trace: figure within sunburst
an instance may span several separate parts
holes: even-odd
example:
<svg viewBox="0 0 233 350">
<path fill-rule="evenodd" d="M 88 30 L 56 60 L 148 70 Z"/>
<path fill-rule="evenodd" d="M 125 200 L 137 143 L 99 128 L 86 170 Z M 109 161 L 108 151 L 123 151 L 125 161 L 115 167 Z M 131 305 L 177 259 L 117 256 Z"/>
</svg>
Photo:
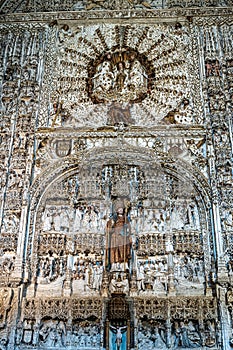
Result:
<svg viewBox="0 0 233 350">
<path fill-rule="evenodd" d="M 71 114 L 77 125 L 95 126 L 102 126 L 109 123 L 109 111 L 115 103 L 122 106 L 117 112 L 117 116 L 112 119 L 119 121 L 124 111 L 130 108 L 130 117 L 127 123 L 142 126 L 157 125 L 163 118 L 166 122 L 172 122 L 171 117 L 167 118 L 170 112 L 178 109 L 184 99 L 188 100 L 187 93 L 187 72 L 183 49 L 180 43 L 181 30 L 179 36 L 173 28 L 173 32 L 163 25 L 150 27 L 142 25 L 138 26 L 123 26 L 113 25 L 107 28 L 103 26 L 88 30 L 84 33 L 79 33 L 75 36 L 72 46 L 76 45 L 78 64 L 83 70 L 76 70 L 76 94 L 70 92 L 69 97 L 64 103 L 65 108 L 71 109 Z M 65 44 L 69 47 L 69 40 Z"/>
</svg>

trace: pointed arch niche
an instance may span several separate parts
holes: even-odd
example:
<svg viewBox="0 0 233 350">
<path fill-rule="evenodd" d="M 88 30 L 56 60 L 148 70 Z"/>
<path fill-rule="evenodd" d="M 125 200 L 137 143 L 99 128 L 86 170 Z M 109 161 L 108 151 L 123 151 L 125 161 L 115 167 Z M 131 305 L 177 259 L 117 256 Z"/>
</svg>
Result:
<svg viewBox="0 0 233 350">
<path fill-rule="evenodd" d="M 127 265 L 127 269 L 123 269 L 129 284 L 124 293 L 130 295 L 150 294 L 156 296 L 181 295 L 189 289 L 189 294 L 205 295 L 210 283 L 211 261 L 214 251 L 210 228 L 208 187 L 202 175 L 180 160 L 174 161 L 164 154 L 135 147 L 123 143 L 112 147 L 98 148 L 82 154 L 79 159 L 75 158 L 59 164 L 42 175 L 34 185 L 35 190 L 32 202 L 34 216 L 32 216 L 28 243 L 28 258 L 33 283 L 28 291 L 33 297 L 42 295 L 47 288 L 53 296 L 74 295 L 88 297 L 112 293 L 104 283 L 111 284 L 114 269 L 108 261 L 108 242 L 107 227 L 109 220 L 113 220 L 119 207 L 123 208 L 125 216 L 130 226 L 130 235 L 131 253 Z M 123 291 L 120 282 L 118 291 Z M 143 282 L 139 279 L 143 273 Z"/>
</svg>

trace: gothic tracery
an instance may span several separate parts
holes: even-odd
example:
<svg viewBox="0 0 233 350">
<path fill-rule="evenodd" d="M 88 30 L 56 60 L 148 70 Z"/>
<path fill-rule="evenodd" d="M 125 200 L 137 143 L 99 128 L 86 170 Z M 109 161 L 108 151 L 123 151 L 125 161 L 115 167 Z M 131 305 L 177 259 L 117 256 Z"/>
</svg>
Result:
<svg viewBox="0 0 233 350">
<path fill-rule="evenodd" d="M 122 350 L 139 349 L 228 349 L 233 346 L 233 280 L 232 123 L 232 83 L 233 71 L 232 14 L 231 1 L 130 0 L 52 1 L 47 5 L 41 0 L 18 2 L 13 0 L 0 2 L 1 71 L 0 76 L 0 188 L 0 349 L 9 350 L 37 349 Z"/>
</svg>

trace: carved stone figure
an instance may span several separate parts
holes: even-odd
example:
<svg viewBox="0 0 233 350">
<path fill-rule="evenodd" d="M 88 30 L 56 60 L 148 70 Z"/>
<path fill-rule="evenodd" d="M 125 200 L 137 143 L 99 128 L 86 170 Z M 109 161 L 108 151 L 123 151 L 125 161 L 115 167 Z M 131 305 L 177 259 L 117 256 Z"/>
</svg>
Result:
<svg viewBox="0 0 233 350">
<path fill-rule="evenodd" d="M 64 343 L 66 334 L 66 330 L 65 325 L 63 321 L 50 321 L 43 324 L 39 332 L 40 337 L 41 341 L 41 344 L 45 345 L 49 347 L 60 347 L 64 346 Z"/>
<path fill-rule="evenodd" d="M 153 348 L 159 349 L 163 349 L 167 348 L 164 336 L 163 330 L 161 330 L 162 336 L 159 332 L 159 328 L 156 326 L 153 330 L 151 336 L 154 342 L 153 346 L 155 347 Z"/>
<path fill-rule="evenodd" d="M 111 328 L 112 332 L 116 334 L 116 341 L 115 339 L 116 346 L 116 350 L 120 350 L 121 349 L 122 339 L 122 334 L 127 331 L 127 326 L 121 327 L 115 327 L 111 325 L 110 326 L 110 330 Z"/>
<path fill-rule="evenodd" d="M 205 332 L 205 342 L 206 346 L 214 346 L 216 343 L 216 338 L 215 329 L 212 323 L 208 320 L 206 323 Z"/>
<path fill-rule="evenodd" d="M 112 270 L 116 267 L 116 264 L 120 264 L 123 269 L 124 270 L 129 268 L 129 260 L 131 257 L 131 246 L 130 235 L 131 233 L 130 228 L 130 224 L 125 211 L 123 207 L 119 207 L 113 219 L 109 220 L 107 224 L 107 229 L 106 227 L 109 243 L 109 247 L 107 247 L 107 257 L 108 261 L 111 265 Z"/>
<path fill-rule="evenodd" d="M 208 348 L 223 350 L 232 347 L 233 303 L 233 236 L 232 115 L 233 81 L 232 0 L 52 0 L 0 1 L 0 40 L 1 44 L 0 101 L 0 349 L 8 350 L 43 349 L 82 349 L 137 350 Z"/>
<path fill-rule="evenodd" d="M 138 268 L 137 283 L 139 292 L 141 290 L 145 290 L 145 283 L 144 285 L 145 277 L 145 273 L 143 264 L 141 263 L 139 267 Z"/>
<path fill-rule="evenodd" d="M 7 315 L 11 307 L 11 305 L 13 297 L 13 292 L 12 288 L 5 288 L 0 291 L 0 305 L 1 321 L 0 325 L 3 326 L 4 326 L 6 321 L 7 321 Z"/>
<path fill-rule="evenodd" d="M 93 285 L 93 289 L 98 290 L 98 292 L 101 288 L 103 275 L 103 266 L 101 265 L 96 265 L 95 267 L 94 265 L 94 270 Z"/>
<path fill-rule="evenodd" d="M 115 102 L 110 106 L 108 113 L 108 119 L 107 124 L 110 125 L 118 125 L 121 123 L 125 124 L 124 125 L 132 124 L 135 122 L 134 121 L 131 115 L 130 109 L 130 105 L 122 106 L 122 104 Z"/>
</svg>

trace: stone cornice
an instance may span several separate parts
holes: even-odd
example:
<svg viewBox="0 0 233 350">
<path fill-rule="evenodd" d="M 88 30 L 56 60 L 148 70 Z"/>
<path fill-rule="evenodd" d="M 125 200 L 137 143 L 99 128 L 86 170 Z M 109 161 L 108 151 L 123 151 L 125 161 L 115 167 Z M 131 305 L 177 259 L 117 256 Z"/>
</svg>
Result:
<svg viewBox="0 0 233 350">
<path fill-rule="evenodd" d="M 42 137 L 48 136 L 57 138 L 62 137 L 80 138 L 81 137 L 91 137 L 96 138 L 107 137 L 111 138 L 116 137 L 120 134 L 126 137 L 170 137 L 175 135 L 177 137 L 195 137 L 201 137 L 205 135 L 206 131 L 204 127 L 196 125 L 188 126 L 182 126 L 168 125 L 166 126 L 159 126 L 155 128 L 149 128 L 151 129 L 143 128 L 134 128 L 126 129 L 122 131 L 114 129 L 114 127 L 104 128 L 100 128 L 96 130 L 90 129 L 82 129 L 60 128 L 54 128 L 56 129 L 48 128 L 41 128 L 36 132 L 37 136 Z"/>
<path fill-rule="evenodd" d="M 29 22 L 51 22 L 56 20 L 59 21 L 80 21 L 78 22 L 87 21 L 93 21 L 97 20 L 98 22 L 103 21 L 125 20 L 129 19 L 134 20 L 146 20 L 148 23 L 148 19 L 156 20 L 157 22 L 176 21 L 183 21 L 192 17 L 196 18 L 213 16 L 219 19 L 225 17 L 233 16 L 233 7 L 219 7 L 211 8 L 203 7 L 201 8 L 186 8 L 164 9 L 140 10 L 105 11 L 107 10 L 85 11 L 53 12 L 13 13 L 15 14 L 0 15 L 0 23 Z"/>
</svg>

